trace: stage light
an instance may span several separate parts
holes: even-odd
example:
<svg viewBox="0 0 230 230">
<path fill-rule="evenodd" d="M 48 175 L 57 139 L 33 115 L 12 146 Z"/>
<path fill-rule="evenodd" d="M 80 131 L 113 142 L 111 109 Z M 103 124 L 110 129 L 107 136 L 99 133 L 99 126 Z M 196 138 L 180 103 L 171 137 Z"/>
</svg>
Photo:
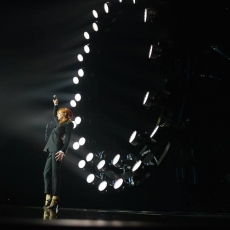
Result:
<svg viewBox="0 0 230 230">
<path fill-rule="evenodd" d="M 84 137 L 81 137 L 79 140 L 79 145 L 82 146 L 85 144 L 86 140 Z"/>
<path fill-rule="evenodd" d="M 70 103 L 70 104 L 72 107 L 76 107 L 77 104 L 75 100 L 71 100 Z"/>
<path fill-rule="evenodd" d="M 74 84 L 78 84 L 79 82 L 79 81 L 78 77 L 74 76 L 76 77 L 73 77 L 73 82 Z"/>
<path fill-rule="evenodd" d="M 75 121 L 72 121 L 73 125 L 73 129 L 74 129 L 78 126 L 77 125 Z"/>
<path fill-rule="evenodd" d="M 100 22 L 97 21 L 93 23 L 92 26 L 95 32 L 96 30 L 96 33 L 99 29 L 98 24 Z"/>
<path fill-rule="evenodd" d="M 98 12 L 96 10 L 92 10 L 92 13 L 95 18 L 98 18 Z"/>
<path fill-rule="evenodd" d="M 88 32 L 86 31 L 85 30 L 84 35 L 85 39 L 89 40 L 90 38 L 90 36 Z"/>
<path fill-rule="evenodd" d="M 154 61 L 156 61 L 162 58 L 162 47 L 161 49 L 160 44 L 158 41 L 157 43 L 150 45 L 149 54 L 148 58 Z"/>
<path fill-rule="evenodd" d="M 92 163 L 90 164 L 93 164 L 96 168 L 96 169 L 100 171 L 103 170 L 103 166 L 104 167 L 106 162 L 104 161 L 106 160 L 102 159 L 103 158 L 97 155 L 99 154 L 94 154 L 93 157 L 90 162 Z"/>
<path fill-rule="evenodd" d="M 78 92 L 76 95 L 75 93 L 75 99 L 76 101 L 80 101 L 81 100 L 81 96 Z"/>
<path fill-rule="evenodd" d="M 87 183 L 93 183 L 93 182 L 95 179 L 95 175 L 92 173 L 90 173 L 87 177 L 86 179 Z"/>
<path fill-rule="evenodd" d="M 78 70 L 78 75 L 79 77 L 83 77 L 84 75 L 84 68 L 82 68 Z"/>
<path fill-rule="evenodd" d="M 133 166 L 131 170 L 133 171 L 131 172 L 134 172 L 138 170 L 142 163 L 141 159 L 140 161 L 139 159 Z"/>
<path fill-rule="evenodd" d="M 86 164 L 85 160 L 80 160 L 78 163 L 78 167 L 82 169 L 84 168 Z"/>
<path fill-rule="evenodd" d="M 105 3 L 104 4 L 104 11 L 107 13 L 109 13 L 109 9 L 111 5 L 111 3 L 107 2 Z"/>
<path fill-rule="evenodd" d="M 103 182 L 100 182 L 98 186 L 98 190 L 102 192 L 103 190 L 104 192 L 107 187 L 107 182 L 105 181 L 101 181 Z"/>
<path fill-rule="evenodd" d="M 114 182 L 113 188 L 116 189 L 120 188 L 122 185 L 124 181 L 122 178 L 120 178 Z"/>
<path fill-rule="evenodd" d="M 154 142 L 158 142 L 160 141 L 168 135 L 168 131 L 170 131 L 166 128 L 170 127 L 170 124 L 161 116 L 163 115 L 159 116 L 158 121 L 157 119 L 157 123 L 150 136 L 151 141 Z"/>
<path fill-rule="evenodd" d="M 78 142 L 74 142 L 73 145 L 73 149 L 75 150 L 79 149 L 80 146 Z"/>
<path fill-rule="evenodd" d="M 93 160 L 94 154 L 91 152 L 89 152 L 86 156 L 86 161 L 89 162 Z"/>
<path fill-rule="evenodd" d="M 78 54 L 77 57 L 78 61 L 82 62 L 83 60 L 83 55 L 82 54 Z"/>
<path fill-rule="evenodd" d="M 146 142 L 147 140 L 148 142 L 149 136 L 146 134 L 148 133 L 142 133 L 144 134 L 138 133 L 135 129 L 131 135 L 129 139 L 129 143 L 135 146 L 140 145 Z"/>
<path fill-rule="evenodd" d="M 148 109 L 152 107 L 161 106 L 159 102 L 160 102 L 160 98 L 161 96 L 159 92 L 153 91 L 147 91 L 144 97 L 143 104 L 146 109 Z"/>
<path fill-rule="evenodd" d="M 121 155 L 120 154 L 116 154 L 114 158 L 111 160 L 111 164 L 116 167 L 118 168 L 121 167 L 121 163 L 119 164 L 121 157 Z"/>
<path fill-rule="evenodd" d="M 96 165 L 96 166 L 98 170 L 102 170 L 105 165 L 106 161 L 105 163 L 105 160 L 100 160 Z"/>
<path fill-rule="evenodd" d="M 90 53 L 90 46 L 91 45 L 87 44 L 84 46 L 84 49 L 85 53 L 88 53 L 86 54 Z"/>
<path fill-rule="evenodd" d="M 155 10 L 152 8 L 145 8 L 144 13 L 144 21 L 145 23 L 149 22 L 152 23 L 156 17 L 157 13 L 156 10 Z"/>
<path fill-rule="evenodd" d="M 82 117 L 78 116 L 75 118 L 75 122 L 77 125 L 81 123 L 81 118 Z"/>
</svg>

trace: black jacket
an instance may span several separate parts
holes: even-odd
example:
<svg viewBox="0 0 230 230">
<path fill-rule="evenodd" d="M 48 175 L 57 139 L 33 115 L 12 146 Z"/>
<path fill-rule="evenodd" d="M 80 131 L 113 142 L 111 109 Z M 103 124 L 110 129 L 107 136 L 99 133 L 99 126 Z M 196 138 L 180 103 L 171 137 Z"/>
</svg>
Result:
<svg viewBox="0 0 230 230">
<path fill-rule="evenodd" d="M 61 150 L 62 151 L 65 153 L 67 153 L 68 147 L 70 142 L 72 130 L 73 130 L 73 125 L 72 121 L 68 121 L 61 124 L 60 125 L 58 121 L 57 114 L 58 106 L 54 106 L 53 112 L 53 116 L 56 126 L 52 131 L 46 144 L 43 150 L 43 151 L 48 152 L 46 151 L 53 152 L 57 152 Z"/>
</svg>

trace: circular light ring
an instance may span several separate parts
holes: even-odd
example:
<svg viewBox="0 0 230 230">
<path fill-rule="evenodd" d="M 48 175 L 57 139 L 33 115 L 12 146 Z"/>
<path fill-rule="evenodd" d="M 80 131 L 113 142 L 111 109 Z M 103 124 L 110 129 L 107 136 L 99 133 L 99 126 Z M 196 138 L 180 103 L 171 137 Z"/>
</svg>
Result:
<svg viewBox="0 0 230 230">
<path fill-rule="evenodd" d="M 107 182 L 106 181 L 103 181 L 99 184 L 98 188 L 101 192 L 102 191 L 106 188 L 107 184 Z M 123 182 L 123 179 L 119 178 L 114 184 L 114 187 L 115 189 L 119 187 L 120 187 Z M 137 170 L 140 166 L 142 162 L 140 160 L 136 162 L 136 163 L 132 168 L 132 170 L 133 172 Z M 137 132 L 138 131 L 134 131 L 131 136 L 129 140 L 131 142 L 135 139 Z M 98 13 L 94 10 L 92 11 L 95 18 L 98 18 Z M 115 164 L 116 163 L 119 161 L 120 156 L 117 156 L 117 158 L 115 158 L 113 163 Z M 85 31 L 84 35 L 86 39 L 89 39 L 90 37 L 88 33 L 86 32 Z M 106 3 L 104 6 L 106 11 L 109 12 L 108 6 Z M 119 0 L 120 4 L 122 1 L 123 0 Z M 133 0 L 134 5 L 135 4 L 135 0 Z M 149 58 L 151 55 L 152 54 L 149 54 Z M 150 48 L 152 49 L 152 45 Z M 92 156 L 93 156 L 92 152 L 91 155 Z M 104 165 L 105 161 L 104 163 L 102 165 Z M 103 166 L 99 167 L 101 168 Z M 147 96 L 145 99 L 146 100 Z M 115 185 L 116 183 L 116 187 Z M 146 14 L 147 16 L 147 13 Z"/>
</svg>

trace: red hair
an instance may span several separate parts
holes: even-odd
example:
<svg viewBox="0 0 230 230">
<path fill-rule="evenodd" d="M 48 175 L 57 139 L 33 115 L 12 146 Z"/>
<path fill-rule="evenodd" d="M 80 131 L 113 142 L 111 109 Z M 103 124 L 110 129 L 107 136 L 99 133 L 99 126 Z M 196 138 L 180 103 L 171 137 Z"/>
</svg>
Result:
<svg viewBox="0 0 230 230">
<path fill-rule="evenodd" d="M 65 114 L 65 118 L 58 123 L 63 123 L 67 121 L 71 121 L 73 117 L 73 113 L 70 109 L 66 108 L 61 108 L 56 112 L 60 112 Z"/>
</svg>

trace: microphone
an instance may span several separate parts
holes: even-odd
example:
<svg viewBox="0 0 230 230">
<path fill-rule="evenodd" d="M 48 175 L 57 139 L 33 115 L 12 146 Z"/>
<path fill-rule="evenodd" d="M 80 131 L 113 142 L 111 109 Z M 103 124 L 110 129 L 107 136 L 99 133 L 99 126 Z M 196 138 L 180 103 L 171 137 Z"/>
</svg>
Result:
<svg viewBox="0 0 230 230">
<path fill-rule="evenodd" d="M 53 95 L 53 100 L 56 100 L 57 98 L 57 96 L 55 95 Z"/>
</svg>

